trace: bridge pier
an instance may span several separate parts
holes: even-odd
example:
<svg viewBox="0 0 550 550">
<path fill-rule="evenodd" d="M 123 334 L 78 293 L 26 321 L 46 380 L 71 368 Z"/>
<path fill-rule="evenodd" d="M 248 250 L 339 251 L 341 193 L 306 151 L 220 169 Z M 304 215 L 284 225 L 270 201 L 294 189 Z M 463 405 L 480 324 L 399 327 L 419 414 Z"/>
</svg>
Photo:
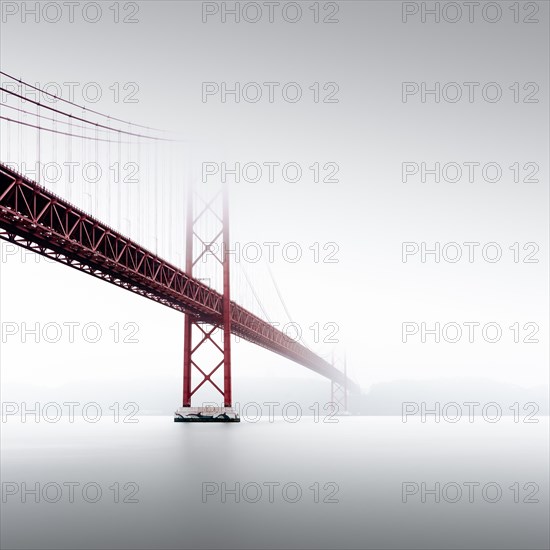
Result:
<svg viewBox="0 0 550 550">
<path fill-rule="evenodd" d="M 174 422 L 240 422 L 240 418 L 232 407 L 180 407 L 175 413 Z"/>
</svg>

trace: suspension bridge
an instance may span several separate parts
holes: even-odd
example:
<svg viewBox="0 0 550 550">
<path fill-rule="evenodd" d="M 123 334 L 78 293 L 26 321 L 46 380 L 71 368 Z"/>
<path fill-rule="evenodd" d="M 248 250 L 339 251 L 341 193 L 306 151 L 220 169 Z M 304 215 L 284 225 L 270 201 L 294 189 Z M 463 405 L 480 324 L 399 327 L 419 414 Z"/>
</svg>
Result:
<svg viewBox="0 0 550 550">
<path fill-rule="evenodd" d="M 199 197 L 190 179 L 184 189 L 167 185 L 166 180 L 178 180 L 173 148 L 182 146 L 181 141 L 161 130 L 116 118 L 82 106 L 0 71 L 2 100 L 0 108 L 1 133 L 0 184 L 0 238 L 185 314 L 184 335 L 182 406 L 176 411 L 175 421 L 238 421 L 239 417 L 232 408 L 231 357 L 231 335 L 237 336 L 305 367 L 330 380 L 333 401 L 346 410 L 348 393 L 359 393 L 359 386 L 332 362 L 314 352 L 302 341 L 292 338 L 263 317 L 231 299 L 229 200 L 227 183 L 213 190 L 208 197 Z M 192 406 L 198 391 L 207 384 L 222 396 L 223 406 L 215 409 Z M 45 177 L 48 172 L 56 172 L 62 166 L 71 168 L 69 175 Z M 214 362 L 202 354 L 205 347 L 218 356 Z M 31 178 L 23 168 L 26 164 L 37 167 Z M 133 179 L 131 175 L 139 170 L 143 178 Z M 258 293 L 253 289 L 254 299 L 262 307 Z M 220 284 L 205 284 L 205 280 L 219 280 Z M 138 222 L 133 222 L 132 211 L 136 211 Z"/>
</svg>

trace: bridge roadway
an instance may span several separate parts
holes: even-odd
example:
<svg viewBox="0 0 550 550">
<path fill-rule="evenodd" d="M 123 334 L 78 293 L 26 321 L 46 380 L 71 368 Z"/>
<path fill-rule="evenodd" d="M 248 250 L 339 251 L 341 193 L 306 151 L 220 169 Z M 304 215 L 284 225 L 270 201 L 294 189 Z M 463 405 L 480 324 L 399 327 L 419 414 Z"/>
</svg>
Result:
<svg viewBox="0 0 550 550">
<path fill-rule="evenodd" d="M 11 242 L 174 309 L 194 316 L 198 321 L 213 325 L 221 324 L 222 317 L 222 295 L 103 223 L 0 162 L 0 238 Z M 346 383 L 345 375 L 329 363 L 267 322 L 231 301 L 231 333 L 280 355 L 342 385 Z M 350 392 L 358 393 L 360 388 L 348 378 L 347 386 Z"/>
</svg>

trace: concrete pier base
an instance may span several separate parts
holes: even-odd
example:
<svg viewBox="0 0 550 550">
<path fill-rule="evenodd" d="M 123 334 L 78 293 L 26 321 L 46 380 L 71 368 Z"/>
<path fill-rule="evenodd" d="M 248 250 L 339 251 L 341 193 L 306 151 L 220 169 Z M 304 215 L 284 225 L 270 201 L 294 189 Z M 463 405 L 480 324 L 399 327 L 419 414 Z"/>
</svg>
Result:
<svg viewBox="0 0 550 550">
<path fill-rule="evenodd" d="M 176 410 L 174 418 L 174 422 L 240 422 L 240 418 L 232 407 L 181 407 Z"/>
</svg>

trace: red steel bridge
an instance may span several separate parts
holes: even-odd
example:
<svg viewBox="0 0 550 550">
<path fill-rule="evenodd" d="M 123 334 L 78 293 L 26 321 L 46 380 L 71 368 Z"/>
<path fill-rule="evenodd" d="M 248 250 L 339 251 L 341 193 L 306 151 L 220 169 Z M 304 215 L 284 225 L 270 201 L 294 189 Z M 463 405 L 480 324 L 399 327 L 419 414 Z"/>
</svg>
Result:
<svg viewBox="0 0 550 550">
<path fill-rule="evenodd" d="M 360 389 L 346 374 L 302 344 L 230 299 L 229 254 L 229 231 L 227 185 L 222 190 L 222 214 L 217 216 L 221 226 L 215 237 L 209 240 L 201 240 L 201 250 L 192 250 L 196 233 L 195 222 L 211 205 L 211 200 L 200 213 L 193 211 L 191 189 L 187 198 L 186 253 L 185 270 L 180 269 L 116 230 L 14 169 L 6 158 L 0 165 L 0 238 L 181 312 L 185 314 L 184 343 L 183 407 L 190 407 L 193 395 L 206 383 L 212 384 L 223 397 L 225 407 L 232 406 L 231 377 L 231 338 L 232 334 L 284 357 L 329 379 L 335 396 L 335 388 L 340 390 L 340 402 L 347 403 L 347 391 L 357 393 Z M 223 291 L 219 292 L 194 276 L 194 268 L 201 257 L 206 253 L 212 254 L 213 245 L 218 238 L 223 242 L 216 257 L 223 269 Z M 219 361 L 209 373 L 195 357 L 199 349 L 207 342 L 217 348 L 221 355 Z M 212 378 L 219 368 L 223 370 L 223 387 Z M 30 100 L 39 109 L 46 109 L 65 114 L 55 108 Z M 195 386 L 191 387 L 192 371 L 203 379 Z M 71 116 L 70 122 L 92 123 L 85 118 Z M 213 334 L 218 330 L 222 331 L 222 343 L 215 342 Z M 0 87 L 23 101 L 30 101 L 21 95 Z M 39 131 L 45 130 L 39 124 L 25 124 Z M 9 123 L 22 123 L 4 116 L 0 117 Z M 71 125 L 69 134 L 72 139 L 74 130 Z M 95 132 L 102 125 L 95 123 Z"/>
</svg>

